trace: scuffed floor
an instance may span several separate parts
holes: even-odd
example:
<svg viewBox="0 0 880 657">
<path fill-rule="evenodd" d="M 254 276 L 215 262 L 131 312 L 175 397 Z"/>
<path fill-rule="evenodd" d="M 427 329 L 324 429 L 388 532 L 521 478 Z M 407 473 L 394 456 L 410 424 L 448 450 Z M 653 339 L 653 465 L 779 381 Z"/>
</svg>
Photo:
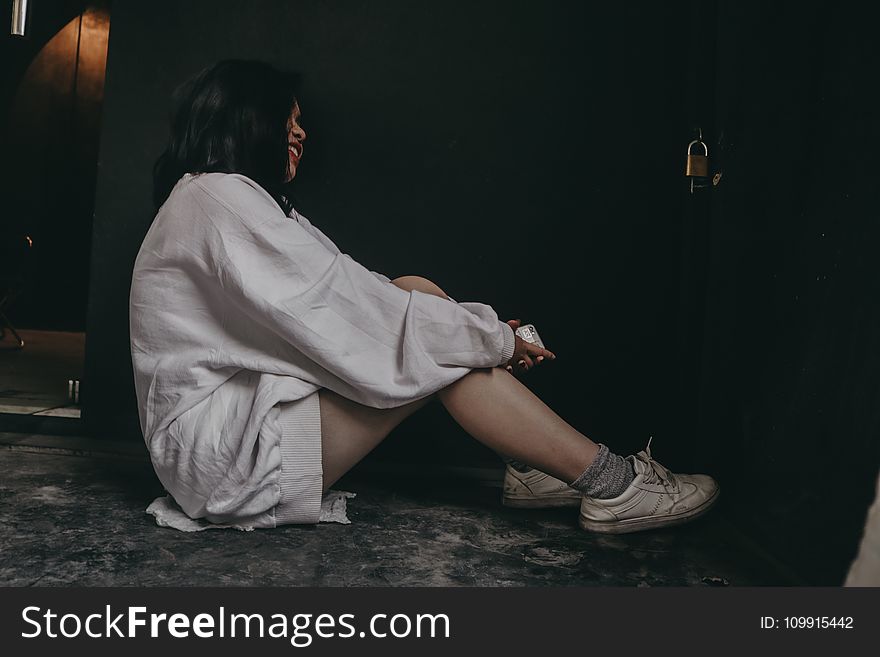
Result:
<svg viewBox="0 0 880 657">
<path fill-rule="evenodd" d="M 232 530 L 187 533 L 160 527 L 143 510 L 163 491 L 147 462 L 129 458 L 71 456 L 0 449 L 0 586 L 160 586 L 181 585 L 256 586 L 680 586 L 790 584 L 749 548 L 725 520 L 723 503 L 707 517 L 681 528 L 615 537 L 592 536 L 576 528 L 576 509 L 515 511 L 499 505 L 500 490 L 463 480 L 350 476 L 334 487 L 358 493 L 349 503 L 350 525 L 293 526 L 247 532 Z"/>
</svg>

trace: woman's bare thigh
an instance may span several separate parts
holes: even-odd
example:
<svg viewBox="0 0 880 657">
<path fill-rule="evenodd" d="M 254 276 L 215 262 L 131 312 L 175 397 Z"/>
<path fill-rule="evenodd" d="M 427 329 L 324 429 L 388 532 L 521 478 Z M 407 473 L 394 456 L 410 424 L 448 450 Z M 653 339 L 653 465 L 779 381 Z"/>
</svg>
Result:
<svg viewBox="0 0 880 657">
<path fill-rule="evenodd" d="M 400 422 L 435 398 L 436 393 L 396 408 L 386 409 L 373 408 L 350 400 L 326 388 L 321 388 L 319 392 L 322 444 L 323 488 L 325 492 L 342 476 L 383 440 Z"/>
</svg>

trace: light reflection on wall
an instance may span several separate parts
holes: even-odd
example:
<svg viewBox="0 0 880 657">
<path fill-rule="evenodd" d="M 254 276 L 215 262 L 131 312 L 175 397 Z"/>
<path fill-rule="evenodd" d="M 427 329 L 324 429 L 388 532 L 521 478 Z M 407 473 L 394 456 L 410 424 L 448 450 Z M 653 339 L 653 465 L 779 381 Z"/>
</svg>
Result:
<svg viewBox="0 0 880 657">
<path fill-rule="evenodd" d="M 85 118 L 99 109 L 102 103 L 109 31 L 109 15 L 106 9 L 89 8 L 66 24 L 41 50 L 30 64 L 16 92 L 10 115 L 13 135 L 17 133 L 30 141 L 40 133 L 53 133 L 52 124 L 59 122 L 59 113 L 74 111 L 77 121 L 95 122 L 99 117 Z"/>
</svg>

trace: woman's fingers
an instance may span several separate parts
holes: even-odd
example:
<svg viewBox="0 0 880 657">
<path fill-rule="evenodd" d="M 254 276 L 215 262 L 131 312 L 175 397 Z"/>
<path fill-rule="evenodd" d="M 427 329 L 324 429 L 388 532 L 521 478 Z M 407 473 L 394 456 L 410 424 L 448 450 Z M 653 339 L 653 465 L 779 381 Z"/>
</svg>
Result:
<svg viewBox="0 0 880 657">
<path fill-rule="evenodd" d="M 540 362 L 545 359 L 555 359 L 555 354 L 549 350 L 539 347 L 536 345 L 529 345 L 527 348 L 527 352 L 536 357 L 537 362 Z"/>
<path fill-rule="evenodd" d="M 530 343 L 524 343 L 525 350 L 515 359 L 515 365 L 508 364 L 506 367 L 507 371 L 512 373 L 529 371 L 528 370 L 547 359 L 554 360 L 556 357 L 553 352 Z"/>
</svg>

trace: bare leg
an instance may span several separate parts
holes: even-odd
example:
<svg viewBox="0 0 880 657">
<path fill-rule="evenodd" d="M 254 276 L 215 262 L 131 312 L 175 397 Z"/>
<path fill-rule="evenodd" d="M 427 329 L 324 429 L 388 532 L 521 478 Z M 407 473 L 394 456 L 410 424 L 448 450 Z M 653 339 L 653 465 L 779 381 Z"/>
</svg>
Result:
<svg viewBox="0 0 880 657">
<path fill-rule="evenodd" d="M 570 484 L 593 462 L 599 447 L 568 424 L 511 374 L 501 368 L 482 368 L 473 370 L 458 381 L 430 396 L 393 409 L 377 409 L 354 402 L 327 389 L 321 389 L 319 393 L 322 435 L 322 454 L 325 491 L 385 438 L 400 422 L 437 396 L 453 417 L 469 434 L 495 451 L 537 468 Z M 428 279 L 409 275 L 391 281 L 403 289 L 415 289 L 445 297 L 445 293 Z"/>
<path fill-rule="evenodd" d="M 348 399 L 326 388 L 321 388 L 319 392 L 322 440 L 323 487 L 325 492 L 344 474 L 356 464 L 383 440 L 400 422 L 433 399 L 435 394 L 399 407 L 388 409 L 379 409 L 366 406 Z"/>
<path fill-rule="evenodd" d="M 492 449 L 550 474 L 569 484 L 577 479 L 592 462 L 598 452 L 598 446 L 567 423 L 511 374 L 500 368 L 482 368 L 473 370 L 460 380 L 435 393 L 455 420 L 472 436 Z"/>
<path fill-rule="evenodd" d="M 512 375 L 501 368 L 476 369 L 454 384 L 438 392 L 438 397 L 456 421 L 471 435 L 499 453 L 530 465 L 570 483 L 580 476 L 597 455 L 598 446 L 569 425 Z M 444 297 L 446 293 L 428 279 L 416 276 L 404 276 L 393 282 L 404 289 L 414 289 Z"/>
<path fill-rule="evenodd" d="M 404 419 L 437 397 L 457 422 L 472 436 L 492 449 L 550 474 L 567 483 L 573 482 L 592 462 L 598 451 L 598 446 L 567 423 L 511 374 L 500 368 L 482 368 L 473 370 L 461 379 L 430 396 L 393 409 L 377 409 L 354 402 L 327 389 L 319 390 L 322 437 L 322 455 L 325 491 L 375 447 Z"/>
</svg>

